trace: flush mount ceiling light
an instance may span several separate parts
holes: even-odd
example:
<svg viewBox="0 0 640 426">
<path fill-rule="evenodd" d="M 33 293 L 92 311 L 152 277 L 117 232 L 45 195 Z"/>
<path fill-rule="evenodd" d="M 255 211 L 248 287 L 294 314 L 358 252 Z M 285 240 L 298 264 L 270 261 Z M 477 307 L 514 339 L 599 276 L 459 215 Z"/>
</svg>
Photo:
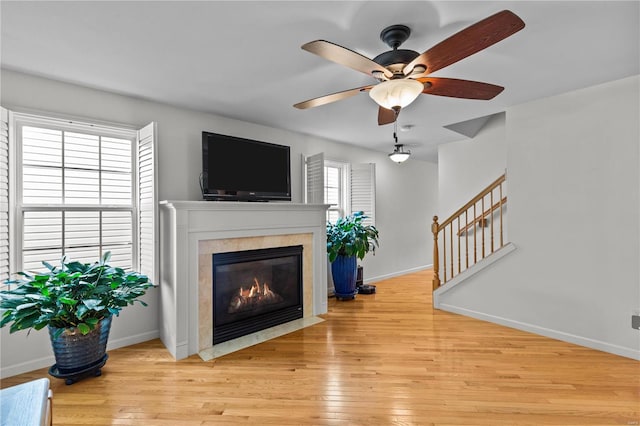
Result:
<svg viewBox="0 0 640 426">
<path fill-rule="evenodd" d="M 424 84 L 416 80 L 410 79 L 397 79 L 382 82 L 372 88 L 369 92 L 370 97 L 380 106 L 387 109 L 396 111 L 407 106 L 415 100 L 424 90 Z"/>
<path fill-rule="evenodd" d="M 393 135 L 395 143 L 393 152 L 388 155 L 391 160 L 397 163 L 401 163 L 409 159 L 411 152 L 408 150 L 404 152 L 403 145 L 398 143 L 397 132 L 397 120 L 394 124 L 394 131 Z"/>
</svg>

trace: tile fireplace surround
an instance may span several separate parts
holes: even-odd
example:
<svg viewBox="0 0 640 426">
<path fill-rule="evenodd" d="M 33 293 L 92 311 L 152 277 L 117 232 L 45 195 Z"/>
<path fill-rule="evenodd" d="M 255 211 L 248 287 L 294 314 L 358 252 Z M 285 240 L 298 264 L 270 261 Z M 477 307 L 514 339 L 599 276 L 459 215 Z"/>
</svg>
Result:
<svg viewBox="0 0 640 426">
<path fill-rule="evenodd" d="M 160 335 L 162 341 L 174 358 L 180 359 L 212 348 L 212 254 L 226 252 L 295 245 L 303 245 L 303 319 L 327 312 L 326 214 L 327 205 L 318 205 L 274 202 L 266 203 L 193 201 L 161 201 L 160 206 Z"/>
</svg>

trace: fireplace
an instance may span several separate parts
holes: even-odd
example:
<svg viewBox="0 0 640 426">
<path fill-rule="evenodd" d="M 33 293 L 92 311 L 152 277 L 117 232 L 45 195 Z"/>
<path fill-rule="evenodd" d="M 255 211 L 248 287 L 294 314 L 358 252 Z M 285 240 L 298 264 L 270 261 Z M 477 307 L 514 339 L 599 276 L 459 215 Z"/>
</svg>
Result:
<svg viewBox="0 0 640 426">
<path fill-rule="evenodd" d="M 213 266 L 213 345 L 304 317 L 303 316 L 302 245 L 220 253 L 212 254 Z"/>
</svg>

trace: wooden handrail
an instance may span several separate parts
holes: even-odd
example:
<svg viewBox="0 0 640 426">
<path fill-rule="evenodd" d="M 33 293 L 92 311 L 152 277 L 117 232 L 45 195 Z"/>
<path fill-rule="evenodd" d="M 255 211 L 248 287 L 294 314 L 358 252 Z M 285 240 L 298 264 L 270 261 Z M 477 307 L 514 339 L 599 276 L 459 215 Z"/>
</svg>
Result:
<svg viewBox="0 0 640 426">
<path fill-rule="evenodd" d="M 455 212 L 448 218 L 439 225 L 439 230 L 443 229 L 443 228 L 449 224 L 456 218 L 475 204 L 506 180 L 506 174 L 504 174 L 498 178 L 484 189 L 480 193 L 474 197 L 467 203 L 462 207 Z"/>
<path fill-rule="evenodd" d="M 504 246 L 503 233 L 503 206 L 507 201 L 507 197 L 503 196 L 502 185 L 507 179 L 504 173 L 439 225 L 438 217 L 434 215 L 431 227 L 434 239 L 433 254 L 433 276 L 432 287 L 434 291 L 440 287 L 440 266 L 438 240 L 440 232 L 450 226 L 449 232 L 443 232 L 443 279 L 445 283 L 456 275 L 453 265 L 457 264 L 458 269 L 457 273 L 462 272 L 462 258 L 461 247 L 464 243 L 465 251 L 464 255 L 465 261 L 465 269 L 469 267 L 469 250 L 470 244 L 468 230 L 485 221 L 487 216 L 492 215 L 496 211 L 500 211 L 499 222 L 499 247 Z M 487 256 L 486 251 L 490 254 L 495 251 L 494 230 L 493 220 L 491 220 L 490 241 L 485 244 L 485 230 L 476 238 L 477 232 L 474 232 L 472 241 L 473 253 L 473 264 Z M 457 262 L 454 262 L 454 239 L 453 224 L 457 219 Z M 494 192 L 497 188 L 499 193 L 498 202 L 494 203 Z M 490 207 L 485 210 L 485 199 L 488 195 Z M 473 218 L 469 224 L 469 209 L 473 209 Z M 479 202 L 480 215 L 476 215 L 476 209 Z M 464 226 L 461 226 L 461 218 L 464 214 Z M 478 247 L 481 247 L 480 256 L 478 260 Z M 447 247 L 450 251 L 447 256 Z"/>
<path fill-rule="evenodd" d="M 495 203 L 488 209 L 483 212 L 483 214 L 475 219 L 470 223 L 462 228 L 458 233 L 459 237 L 470 229 L 475 227 L 477 223 L 482 222 L 486 223 L 485 218 L 490 215 L 495 211 L 496 211 L 503 205 L 507 203 L 507 198 L 508 197 L 504 196 L 501 201 Z M 486 224 L 481 224 L 480 226 L 486 227 Z"/>
</svg>

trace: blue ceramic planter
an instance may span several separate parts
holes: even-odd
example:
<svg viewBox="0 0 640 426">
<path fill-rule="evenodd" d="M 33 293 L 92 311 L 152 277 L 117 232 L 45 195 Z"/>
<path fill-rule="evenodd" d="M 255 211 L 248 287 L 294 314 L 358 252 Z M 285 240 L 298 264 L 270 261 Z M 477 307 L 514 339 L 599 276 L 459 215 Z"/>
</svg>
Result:
<svg viewBox="0 0 640 426">
<path fill-rule="evenodd" d="M 333 278 L 335 290 L 335 296 L 340 299 L 348 298 L 351 299 L 355 298 L 357 291 L 356 287 L 357 265 L 357 260 L 356 256 L 352 256 L 348 257 L 339 255 L 331 265 L 332 276 Z"/>
</svg>

